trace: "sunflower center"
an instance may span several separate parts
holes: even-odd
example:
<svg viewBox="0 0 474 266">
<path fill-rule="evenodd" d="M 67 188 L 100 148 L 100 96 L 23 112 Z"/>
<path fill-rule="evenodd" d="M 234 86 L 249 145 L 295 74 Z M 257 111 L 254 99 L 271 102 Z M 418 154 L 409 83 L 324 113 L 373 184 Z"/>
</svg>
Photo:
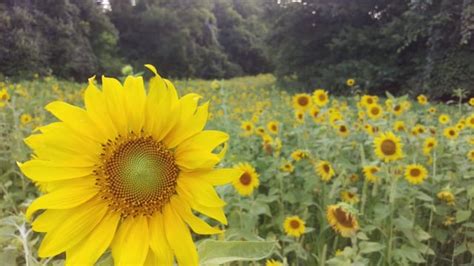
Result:
<svg viewBox="0 0 474 266">
<path fill-rule="evenodd" d="M 420 176 L 421 172 L 419 169 L 415 168 L 410 170 L 410 174 L 412 177 L 416 177 Z"/>
<path fill-rule="evenodd" d="M 308 105 L 309 102 L 307 98 L 305 97 L 299 97 L 298 99 L 298 103 L 300 106 L 304 106 Z"/>
<path fill-rule="evenodd" d="M 277 131 L 277 126 L 276 125 L 272 125 L 271 128 L 273 131 Z"/>
<path fill-rule="evenodd" d="M 249 185 L 250 184 L 252 179 L 249 173 L 245 172 L 243 172 L 245 173 L 241 175 L 240 180 L 241 184 L 245 185 Z"/>
<path fill-rule="evenodd" d="M 390 140 L 384 140 L 381 144 L 381 148 L 382 152 L 386 155 L 392 155 L 396 153 L 396 143 L 394 141 Z"/>
<path fill-rule="evenodd" d="M 320 102 L 321 101 L 325 101 L 326 99 L 326 95 L 324 94 L 320 94 L 319 97 Z"/>
<path fill-rule="evenodd" d="M 293 229 L 298 229 L 300 225 L 299 221 L 295 220 L 291 220 L 290 225 Z"/>
<path fill-rule="evenodd" d="M 371 109 L 371 113 L 374 115 L 378 115 L 380 112 L 380 110 L 376 107 L 375 107 Z"/>
<path fill-rule="evenodd" d="M 345 227 L 351 228 L 353 225 L 353 220 L 352 215 L 351 215 L 347 213 L 340 207 L 333 211 L 333 213 L 337 220 L 339 224 L 340 224 Z"/>
<path fill-rule="evenodd" d="M 101 197 L 108 202 L 110 208 L 121 213 L 125 217 L 131 215 L 151 215 L 157 211 L 161 211 L 162 207 L 169 202 L 171 196 L 176 193 L 176 181 L 179 173 L 179 169 L 176 165 L 172 151 L 168 150 L 162 143 L 155 140 L 151 137 L 132 134 L 126 137 L 118 137 L 114 141 L 110 140 L 103 146 L 103 153 L 101 154 L 102 164 L 94 171 L 97 176 L 97 183 L 100 188 Z"/>
<path fill-rule="evenodd" d="M 346 132 L 346 130 L 347 130 L 345 126 L 341 126 L 340 128 L 340 132 Z"/>
<path fill-rule="evenodd" d="M 397 104 L 394 108 L 394 110 L 398 112 L 399 111 L 401 110 L 401 107 L 398 105 Z"/>
<path fill-rule="evenodd" d="M 330 169 L 329 165 L 325 164 L 324 163 L 323 168 L 324 172 L 329 173 Z"/>
</svg>

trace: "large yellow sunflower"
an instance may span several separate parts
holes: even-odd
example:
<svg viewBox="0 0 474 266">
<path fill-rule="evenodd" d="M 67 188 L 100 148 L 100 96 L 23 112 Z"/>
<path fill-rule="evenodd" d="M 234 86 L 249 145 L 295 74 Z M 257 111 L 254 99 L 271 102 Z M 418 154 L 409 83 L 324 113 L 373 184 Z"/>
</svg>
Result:
<svg viewBox="0 0 474 266">
<path fill-rule="evenodd" d="M 297 237 L 304 233 L 305 229 L 305 222 L 300 217 L 296 216 L 290 216 L 285 219 L 284 224 L 284 229 L 287 235 Z"/>
<path fill-rule="evenodd" d="M 215 234 L 221 232 L 194 215 L 194 210 L 225 224 L 227 223 L 223 210 L 224 203 L 212 187 L 230 182 L 241 175 L 240 169 L 214 169 L 225 153 L 225 147 L 216 153 L 214 149 L 228 141 L 228 135 L 222 131 L 203 130 L 208 119 L 208 103 L 198 106 L 199 95 L 188 94 L 180 98 L 171 82 L 160 77 L 153 66 L 146 65 L 156 75 L 150 80 L 147 94 L 142 77 L 127 77 L 123 85 L 116 79 L 102 77 L 102 91 L 96 87 L 92 78 L 85 92 L 85 109 L 58 101 L 49 104 L 45 108 L 61 121 L 40 127 L 40 134 L 31 135 L 25 141 L 34 151 L 33 159 L 18 165 L 24 174 L 35 182 L 46 185 L 48 192 L 31 203 L 26 213 L 28 219 L 39 210 L 45 210 L 34 219 L 32 230 L 45 233 L 38 253 L 40 257 L 51 257 L 65 252 L 66 265 L 93 265 L 109 247 L 116 265 L 173 265 L 174 261 L 181 265 L 198 265 L 198 257 L 189 228 L 199 234 Z"/>
<path fill-rule="evenodd" d="M 313 100 L 316 105 L 320 107 L 325 106 L 329 101 L 329 99 L 328 92 L 322 89 L 318 89 L 313 92 Z"/>
<path fill-rule="evenodd" d="M 423 182 L 426 178 L 428 174 L 428 173 L 427 169 L 423 166 L 418 164 L 411 164 L 406 167 L 405 172 L 405 177 L 408 182 L 412 184 L 419 184 Z"/>
<path fill-rule="evenodd" d="M 305 93 L 301 93 L 293 96 L 293 107 L 297 110 L 305 111 L 309 109 L 310 108 L 312 104 L 310 95 Z"/>
<path fill-rule="evenodd" d="M 393 161 L 400 159 L 403 155 L 402 150 L 402 144 L 400 138 L 396 136 L 391 132 L 385 132 L 387 133 L 382 133 L 374 139 L 374 147 L 375 153 L 378 157 L 386 162 Z"/>
<path fill-rule="evenodd" d="M 331 179 L 335 174 L 335 172 L 331 164 L 327 161 L 320 161 L 316 166 L 316 170 L 321 179 L 322 180 L 326 182 L 330 181 Z"/>
<path fill-rule="evenodd" d="M 342 203 L 332 205 L 327 206 L 327 219 L 329 224 L 330 224 L 334 231 L 338 232 L 342 237 L 349 237 L 354 234 L 355 234 L 359 227 L 357 219 L 354 213 L 349 205 Z"/>
<path fill-rule="evenodd" d="M 256 171 L 254 167 L 248 163 L 240 163 L 235 166 L 236 170 L 237 169 L 243 172 L 242 173 L 239 178 L 237 178 L 233 181 L 233 185 L 239 194 L 243 196 L 247 196 L 251 194 L 252 194 L 253 190 L 259 186 L 259 176 Z"/>
</svg>

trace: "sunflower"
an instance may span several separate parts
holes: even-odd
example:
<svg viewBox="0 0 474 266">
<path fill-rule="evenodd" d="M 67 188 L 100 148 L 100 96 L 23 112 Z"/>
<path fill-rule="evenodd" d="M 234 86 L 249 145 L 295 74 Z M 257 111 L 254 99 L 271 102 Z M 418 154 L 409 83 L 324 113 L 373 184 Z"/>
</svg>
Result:
<svg viewBox="0 0 474 266">
<path fill-rule="evenodd" d="M 469 105 L 474 106 L 474 97 L 472 97 L 471 99 L 470 97 L 469 104 Z"/>
<path fill-rule="evenodd" d="M 377 104 L 373 104 L 367 107 L 367 114 L 369 118 L 375 120 L 379 119 L 384 115 L 383 110 L 381 106 Z"/>
<path fill-rule="evenodd" d="M 20 117 L 20 121 L 22 125 L 26 125 L 30 123 L 32 120 L 32 116 L 29 114 L 22 114 Z"/>
<path fill-rule="evenodd" d="M 428 100 L 426 96 L 422 94 L 418 96 L 417 99 L 418 103 L 421 105 L 426 105 L 428 102 Z"/>
<path fill-rule="evenodd" d="M 294 114 L 295 114 L 295 118 L 298 123 L 304 123 L 305 114 L 304 112 L 300 110 L 296 110 Z"/>
<path fill-rule="evenodd" d="M 472 114 L 466 118 L 466 125 L 469 127 L 474 129 L 474 113 Z"/>
<path fill-rule="evenodd" d="M 286 217 L 286 218 L 283 225 L 285 231 L 287 235 L 291 236 L 298 237 L 304 233 L 305 229 L 305 222 L 300 217 L 296 216 L 288 216 L 290 217 Z"/>
<path fill-rule="evenodd" d="M 438 119 L 439 123 L 444 124 L 446 124 L 450 122 L 450 116 L 446 114 L 441 114 Z"/>
<path fill-rule="evenodd" d="M 368 165 L 370 166 L 365 166 L 363 167 L 363 171 L 364 175 L 368 182 L 374 183 L 380 178 L 376 175 L 380 170 L 380 168 L 376 166 L 372 165 Z"/>
<path fill-rule="evenodd" d="M 320 109 L 316 106 L 312 106 L 312 108 L 310 110 L 310 114 L 314 121 L 315 119 L 315 122 L 317 118 L 318 118 L 320 114 Z"/>
<path fill-rule="evenodd" d="M 401 131 L 406 131 L 406 129 L 404 121 L 397 121 L 395 122 L 393 127 L 394 131 L 403 132 Z"/>
<path fill-rule="evenodd" d="M 331 164 L 327 161 L 320 161 L 316 166 L 316 171 L 323 181 L 327 182 L 331 180 L 331 179 L 335 174 L 335 172 Z"/>
<path fill-rule="evenodd" d="M 260 126 L 261 127 L 257 127 L 255 131 L 257 135 L 262 136 L 267 133 L 265 133 L 265 129 L 264 128 Z"/>
<path fill-rule="evenodd" d="M 435 107 L 432 107 L 428 109 L 428 112 L 431 114 L 435 114 L 437 110 L 436 109 Z"/>
<path fill-rule="evenodd" d="M 426 155 L 430 154 L 433 149 L 437 146 L 437 142 L 436 138 L 432 137 L 427 137 L 429 138 L 425 139 L 423 146 L 423 153 Z"/>
<path fill-rule="evenodd" d="M 410 183 L 416 185 L 414 184 L 419 184 L 423 182 L 427 177 L 428 172 L 426 168 L 424 166 L 417 164 L 411 164 L 406 167 L 405 172 L 405 179 Z"/>
<path fill-rule="evenodd" d="M 350 87 L 353 87 L 355 84 L 355 79 L 349 78 L 351 79 L 347 79 L 346 81 L 346 85 Z"/>
<path fill-rule="evenodd" d="M 345 137 L 349 136 L 350 132 L 347 126 L 348 125 L 342 124 L 337 126 L 337 132 L 339 136 Z"/>
<path fill-rule="evenodd" d="M 291 153 L 291 157 L 296 161 L 300 161 L 302 159 L 306 158 L 308 155 L 306 151 L 301 150 L 297 149 L 299 150 L 296 150 Z"/>
<path fill-rule="evenodd" d="M 455 139 L 459 136 L 459 132 L 457 128 L 455 127 L 448 127 L 444 129 L 443 134 L 446 138 L 451 140 Z"/>
<path fill-rule="evenodd" d="M 293 107 L 297 110 L 305 111 L 309 109 L 310 108 L 312 104 L 310 95 L 305 93 L 301 93 L 293 96 Z"/>
<path fill-rule="evenodd" d="M 244 136 L 249 136 L 253 133 L 254 129 L 254 124 L 252 122 L 248 121 L 243 121 L 241 125 L 241 128 L 243 131 Z"/>
<path fill-rule="evenodd" d="M 188 94 L 180 98 L 171 82 L 160 77 L 153 66 L 146 65 L 155 75 L 150 81 L 147 95 L 142 77 L 127 77 L 123 85 L 116 79 L 102 77 L 102 91 L 96 87 L 92 77 L 85 92 L 85 109 L 57 101 L 46 106 L 47 110 L 57 117 L 60 121 L 39 128 L 41 133 L 30 136 L 24 141 L 34 150 L 34 159 L 18 165 L 23 173 L 35 182 L 47 185 L 47 193 L 32 202 L 26 213 L 27 220 L 39 209 L 45 209 L 33 222 L 32 230 L 46 233 L 38 252 L 40 257 L 51 257 L 66 252 L 66 264 L 81 264 L 92 265 L 110 247 L 116 265 L 130 264 L 143 265 L 145 261 L 159 265 L 173 265 L 174 257 L 179 265 L 198 265 L 198 255 L 188 228 L 199 234 L 214 234 L 222 232 L 209 225 L 194 215 L 193 210 L 197 211 L 226 224 L 226 218 L 223 211 L 224 201 L 220 199 L 212 186 L 230 182 L 242 174 L 238 169 L 214 169 L 225 154 L 225 147 L 215 154 L 214 149 L 227 142 L 228 136 L 225 132 L 204 129 L 208 115 L 208 103 L 198 106 L 199 95 Z"/>
<path fill-rule="evenodd" d="M 0 102 L 5 102 L 9 100 L 10 98 L 10 96 L 6 88 L 2 88 L 4 89 L 0 90 Z"/>
<path fill-rule="evenodd" d="M 316 105 L 320 107 L 322 107 L 326 105 L 329 101 L 329 99 L 328 92 L 322 89 L 318 89 L 313 92 L 313 100 Z"/>
<path fill-rule="evenodd" d="M 278 134 L 279 128 L 279 123 L 276 121 L 271 121 L 267 123 L 267 128 L 271 134 Z"/>
<path fill-rule="evenodd" d="M 350 191 L 345 190 L 340 193 L 341 199 L 345 202 L 349 204 L 355 204 L 359 202 L 359 198 L 357 194 L 357 193 Z"/>
<path fill-rule="evenodd" d="M 283 172 L 285 172 L 290 173 L 294 171 L 294 167 L 290 162 L 286 162 L 282 164 L 280 168 Z"/>
<path fill-rule="evenodd" d="M 265 263 L 265 266 L 284 266 L 282 265 L 284 264 L 279 261 L 271 259 L 267 259 Z"/>
<path fill-rule="evenodd" d="M 395 136 L 392 132 L 385 132 L 387 133 L 382 133 L 374 139 L 374 147 L 375 153 L 378 157 L 386 162 L 394 161 L 403 158 L 402 148 L 402 144 L 399 137 Z"/>
<path fill-rule="evenodd" d="M 444 190 L 437 193 L 437 197 L 441 200 L 445 202 L 449 205 L 455 205 L 455 196 L 448 190 Z"/>
<path fill-rule="evenodd" d="M 391 112 L 396 115 L 398 116 L 402 114 L 404 110 L 402 105 L 398 104 L 394 105 L 391 109 Z"/>
<path fill-rule="evenodd" d="M 251 195 L 255 188 L 259 187 L 259 176 L 254 167 L 248 163 L 240 163 L 234 166 L 234 168 L 238 170 L 242 173 L 239 178 L 237 178 L 233 181 L 233 185 L 239 194 L 243 196 L 247 196 Z"/>
<path fill-rule="evenodd" d="M 474 162 L 474 149 L 470 150 L 467 154 L 467 158 L 472 161 Z"/>
<path fill-rule="evenodd" d="M 355 234 L 359 227 L 357 219 L 355 215 L 355 211 L 348 205 L 343 203 L 332 205 L 327 206 L 327 219 L 329 224 L 330 224 L 334 231 L 338 232 L 342 237 L 350 237 Z"/>
<path fill-rule="evenodd" d="M 360 103 L 359 103 L 361 107 L 368 107 L 373 104 L 377 104 L 378 100 L 378 96 L 364 95 L 361 97 Z"/>
</svg>

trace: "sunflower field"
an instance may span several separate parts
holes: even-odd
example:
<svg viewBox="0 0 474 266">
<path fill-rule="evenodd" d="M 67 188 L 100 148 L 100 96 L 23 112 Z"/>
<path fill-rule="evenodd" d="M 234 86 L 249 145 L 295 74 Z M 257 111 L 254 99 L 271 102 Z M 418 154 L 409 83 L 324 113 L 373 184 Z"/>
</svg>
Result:
<svg viewBox="0 0 474 266">
<path fill-rule="evenodd" d="M 329 88 L 286 90 L 278 87 L 272 74 L 221 80 L 174 80 L 177 95 L 169 94 L 170 99 L 180 97 L 181 109 L 163 109 L 159 116 L 178 119 L 177 125 L 161 141 L 153 140 L 155 128 L 166 127 L 166 122 L 156 120 L 147 136 L 147 116 L 136 110 L 153 101 L 155 88 L 170 88 L 172 83 L 146 72 L 145 93 L 141 79 L 124 77 L 117 80 L 90 79 L 88 84 L 62 81 L 49 76 L 16 83 L 4 82 L 0 84 L 0 248 L 1 265 L 136 265 L 206 265 L 474 265 L 474 98 L 466 99 L 463 91 L 457 91 L 458 102 L 442 103 L 432 102 L 424 95 L 387 96 L 381 97 L 366 94 L 355 79 L 348 79 L 342 84 L 352 96 L 338 97 L 332 95 Z M 97 159 L 90 177 L 78 172 L 91 170 L 79 164 L 88 162 L 84 154 L 92 140 L 78 140 L 79 136 L 95 136 L 121 122 L 112 114 L 110 121 L 98 118 L 112 100 L 105 96 L 124 81 L 124 104 L 110 105 L 128 117 L 132 131 L 118 133 L 93 154 Z M 92 182 L 102 196 L 84 198 L 90 188 L 84 182 Z M 99 215 L 103 210 L 96 201 L 107 201 L 108 214 Z M 204 132 L 189 121 L 207 121 Z M 102 122 L 99 128 L 88 125 L 81 118 Z M 122 186 L 111 186 L 111 177 L 124 179 Z M 160 172 L 158 183 L 146 178 Z M 169 100 L 157 97 L 157 102 L 166 107 Z M 156 228 L 149 222 L 157 220 L 160 225 Z"/>
</svg>

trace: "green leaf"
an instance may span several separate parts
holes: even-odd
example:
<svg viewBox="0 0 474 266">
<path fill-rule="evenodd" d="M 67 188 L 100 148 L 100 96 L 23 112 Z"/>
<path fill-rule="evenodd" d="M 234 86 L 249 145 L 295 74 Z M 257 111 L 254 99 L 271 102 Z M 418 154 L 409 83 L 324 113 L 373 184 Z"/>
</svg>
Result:
<svg viewBox="0 0 474 266">
<path fill-rule="evenodd" d="M 456 213 L 456 222 L 459 223 L 468 220 L 470 218 L 472 211 L 470 210 L 458 210 Z"/>
<path fill-rule="evenodd" d="M 416 263 L 421 263 L 425 262 L 425 260 L 421 254 L 419 250 L 412 247 L 406 246 L 408 245 L 403 245 L 401 248 L 401 254 L 407 258 L 409 260 Z"/>
<path fill-rule="evenodd" d="M 260 260 L 270 256 L 277 242 L 269 241 L 228 241 L 206 240 L 199 244 L 198 249 L 201 264 L 221 264 L 236 261 L 251 261 Z"/>
<path fill-rule="evenodd" d="M 385 245 L 375 242 L 362 241 L 359 245 L 360 251 L 363 254 L 376 252 L 381 250 L 384 249 Z"/>
</svg>

